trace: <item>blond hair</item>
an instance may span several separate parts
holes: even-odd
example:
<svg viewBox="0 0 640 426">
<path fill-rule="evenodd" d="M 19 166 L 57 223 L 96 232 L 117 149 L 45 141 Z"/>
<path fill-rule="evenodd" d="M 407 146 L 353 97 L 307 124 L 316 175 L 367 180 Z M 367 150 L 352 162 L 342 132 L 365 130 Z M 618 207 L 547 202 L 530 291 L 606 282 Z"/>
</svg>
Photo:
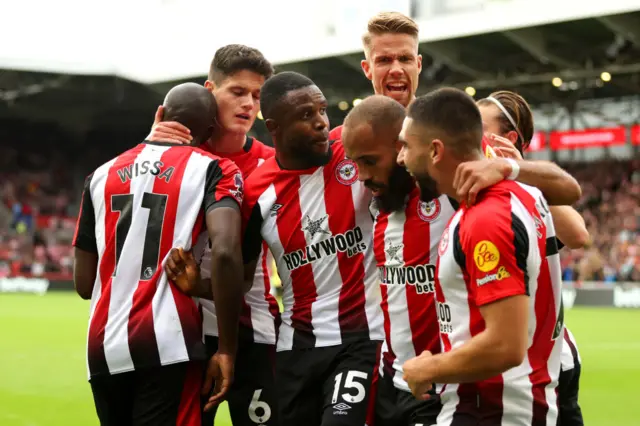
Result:
<svg viewBox="0 0 640 426">
<path fill-rule="evenodd" d="M 399 12 L 380 12 L 371 18 L 368 23 L 367 32 L 363 35 L 362 39 L 366 54 L 369 51 L 371 44 L 372 37 L 377 35 L 388 34 L 406 34 L 412 36 L 417 42 L 418 38 L 419 28 L 415 21 L 409 17 Z"/>
</svg>

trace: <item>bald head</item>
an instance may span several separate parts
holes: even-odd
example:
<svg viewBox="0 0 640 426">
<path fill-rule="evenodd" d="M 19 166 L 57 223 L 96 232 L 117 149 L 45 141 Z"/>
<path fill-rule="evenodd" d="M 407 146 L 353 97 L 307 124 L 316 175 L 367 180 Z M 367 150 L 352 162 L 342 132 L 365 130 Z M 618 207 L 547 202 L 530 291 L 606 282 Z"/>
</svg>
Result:
<svg viewBox="0 0 640 426">
<path fill-rule="evenodd" d="M 386 132 L 391 131 L 399 135 L 405 115 L 405 108 L 395 100 L 383 95 L 374 95 L 366 98 L 350 111 L 345 119 L 343 131 L 356 128 L 365 124 L 369 126 L 374 133 Z"/>
<path fill-rule="evenodd" d="M 211 136 L 214 126 L 217 113 L 217 105 L 213 94 L 203 86 L 195 83 L 185 83 L 173 87 L 167 94 L 163 104 L 164 110 L 163 121 L 175 121 L 180 123 L 189 128 L 193 137 L 193 145 L 197 146 L 207 141 Z"/>
<path fill-rule="evenodd" d="M 399 136 L 405 116 L 405 109 L 400 103 L 388 97 L 380 95 L 375 95 L 367 98 L 357 105 L 347 116 L 344 123 L 342 133 L 342 141 L 347 157 L 353 160 L 358 168 L 359 178 L 373 193 L 378 207 L 385 211 L 395 211 L 403 206 L 405 197 L 414 186 L 411 176 L 401 167 L 396 163 L 397 153 L 400 148 Z"/>
</svg>

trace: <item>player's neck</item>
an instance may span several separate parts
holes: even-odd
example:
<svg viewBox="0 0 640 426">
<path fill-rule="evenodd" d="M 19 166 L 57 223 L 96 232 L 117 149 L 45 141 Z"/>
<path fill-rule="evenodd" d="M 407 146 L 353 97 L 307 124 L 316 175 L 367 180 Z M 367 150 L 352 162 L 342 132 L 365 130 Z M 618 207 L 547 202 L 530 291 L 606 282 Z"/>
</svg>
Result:
<svg viewBox="0 0 640 426">
<path fill-rule="evenodd" d="M 451 164 L 448 163 L 447 170 L 457 170 L 459 165 L 465 162 L 482 160 L 485 158 L 480 151 L 473 151 L 463 157 L 456 159 L 452 159 Z M 453 187 L 454 174 L 449 175 L 445 181 L 440 183 L 439 186 L 443 193 L 461 203 L 466 200 L 460 198 L 457 194 L 457 190 Z"/>
<path fill-rule="evenodd" d="M 219 135 L 213 136 L 208 142 L 215 152 L 224 153 L 233 153 L 238 152 L 242 150 L 246 141 L 246 135 L 237 133 L 226 133 Z"/>
</svg>

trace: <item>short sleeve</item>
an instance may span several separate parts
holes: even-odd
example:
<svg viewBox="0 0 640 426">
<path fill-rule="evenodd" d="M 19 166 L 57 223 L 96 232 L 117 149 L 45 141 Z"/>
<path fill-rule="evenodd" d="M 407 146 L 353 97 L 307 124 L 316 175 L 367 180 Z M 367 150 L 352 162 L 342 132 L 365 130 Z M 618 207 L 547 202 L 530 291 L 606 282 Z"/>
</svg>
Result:
<svg viewBox="0 0 640 426">
<path fill-rule="evenodd" d="M 524 224 L 520 218 L 511 212 L 509 199 L 504 204 L 494 205 L 487 203 L 475 216 L 472 220 L 466 221 L 460 231 L 461 248 L 468 277 L 476 305 L 481 306 L 507 297 L 524 294 L 528 294 L 528 284 L 527 259 L 529 255 L 529 238 Z"/>
<path fill-rule="evenodd" d="M 263 220 L 261 211 L 261 207 L 258 201 L 252 202 L 252 200 L 248 200 L 243 206 L 242 211 L 242 229 L 243 233 L 242 252 L 245 265 L 246 264 L 256 261 L 259 257 L 261 252 L 263 239 L 261 233 L 262 224 Z"/>
<path fill-rule="evenodd" d="M 92 201 L 90 187 L 93 174 L 85 179 L 80 208 L 73 240 L 73 246 L 85 251 L 94 253 L 98 253 L 95 231 L 95 216 L 93 203 Z"/>
<path fill-rule="evenodd" d="M 203 208 L 206 213 L 215 208 L 220 207 L 225 207 L 240 208 L 244 197 L 244 183 L 242 175 L 238 167 L 231 160 L 223 159 L 219 159 L 210 162 L 206 172 L 205 191 Z"/>
</svg>

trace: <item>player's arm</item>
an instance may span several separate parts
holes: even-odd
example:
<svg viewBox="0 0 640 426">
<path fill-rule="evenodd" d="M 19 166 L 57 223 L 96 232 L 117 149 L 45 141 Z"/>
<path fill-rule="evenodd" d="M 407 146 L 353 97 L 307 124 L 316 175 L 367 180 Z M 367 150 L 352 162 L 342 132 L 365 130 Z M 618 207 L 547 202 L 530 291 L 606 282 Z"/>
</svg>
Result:
<svg viewBox="0 0 640 426">
<path fill-rule="evenodd" d="M 204 210 L 206 214 L 206 225 L 211 245 L 211 277 L 210 282 L 212 295 L 216 310 L 219 330 L 219 352 L 235 356 L 237 345 L 237 336 L 242 296 L 242 277 L 241 226 L 240 208 L 242 201 L 242 177 L 236 165 L 227 160 L 211 161 L 208 169 L 204 203 Z"/>
<path fill-rule="evenodd" d="M 481 381 L 495 376 L 521 364 L 526 353 L 528 338 L 528 291 L 525 281 L 526 259 L 529 248 L 529 239 L 523 223 L 516 217 L 512 217 L 508 207 L 488 208 L 476 218 L 466 223 L 459 233 L 460 238 L 454 241 L 457 262 L 468 274 L 471 294 L 485 323 L 485 329 L 463 345 L 449 352 L 433 356 L 422 356 L 421 368 L 417 368 L 420 378 L 431 383 L 461 383 Z M 490 263 L 491 258 L 498 258 L 497 262 Z"/>
<path fill-rule="evenodd" d="M 519 169 L 516 180 L 520 182 L 540 189 L 550 205 L 570 205 L 578 201 L 581 196 L 581 188 L 577 181 L 569 174 L 552 162 L 542 161 L 509 160 L 502 158 L 486 159 L 461 163 L 458 167 L 454 179 L 454 186 L 460 199 L 465 201 L 469 205 L 474 203 L 478 193 L 483 189 L 495 184 L 508 177 L 513 173 L 513 167 L 510 161 L 514 161 Z"/>
<path fill-rule="evenodd" d="M 590 236 L 583 218 L 576 210 L 569 206 L 550 206 L 549 209 L 551 213 L 557 237 L 563 244 L 572 249 L 576 249 L 584 247 L 590 241 Z"/>
<path fill-rule="evenodd" d="M 261 229 L 263 221 L 260 204 L 252 199 L 248 199 L 243 205 L 242 213 L 243 219 L 243 236 L 242 247 L 244 266 L 244 274 L 243 289 L 246 293 L 252 288 L 254 281 L 255 273 L 262 249 L 263 239 L 261 233 Z"/>
<path fill-rule="evenodd" d="M 168 277 L 181 291 L 190 296 L 209 300 L 213 300 L 212 286 L 210 277 L 204 277 L 193 255 L 193 250 L 185 251 L 182 247 L 172 248 L 167 258 L 164 268 Z M 205 250 L 201 261 L 211 263 L 211 246 L 209 250 Z"/>
<path fill-rule="evenodd" d="M 557 165 L 552 162 L 546 161 L 539 161 L 511 160 L 515 161 L 519 168 L 517 181 L 537 188 L 541 191 L 550 205 L 557 206 L 563 206 L 570 205 L 578 201 L 582 195 L 580 186 L 576 179 Z M 506 160 L 496 159 L 502 166 L 504 176 L 508 176 L 513 172 L 512 164 Z"/>
<path fill-rule="evenodd" d="M 151 132 L 146 139 L 152 141 L 172 142 L 177 143 L 188 144 L 191 142 L 192 138 L 190 134 L 190 130 L 185 126 L 177 122 L 168 122 L 162 121 L 164 111 L 163 106 L 159 106 L 156 112 Z"/>
<path fill-rule="evenodd" d="M 95 218 L 94 209 L 91 196 L 90 186 L 92 175 L 86 178 L 82 195 L 81 205 L 73 240 L 74 252 L 74 286 L 77 292 L 82 298 L 87 300 L 91 298 L 93 291 L 94 284 L 96 280 L 98 264 L 98 253 L 95 232 Z"/>
</svg>

